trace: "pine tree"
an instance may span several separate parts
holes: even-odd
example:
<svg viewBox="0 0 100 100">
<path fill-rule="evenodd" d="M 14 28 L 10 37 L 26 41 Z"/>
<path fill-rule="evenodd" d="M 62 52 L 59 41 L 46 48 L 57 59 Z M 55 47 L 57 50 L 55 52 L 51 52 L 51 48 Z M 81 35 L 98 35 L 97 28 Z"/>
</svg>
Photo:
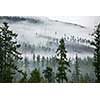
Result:
<svg viewBox="0 0 100 100">
<path fill-rule="evenodd" d="M 17 43 L 16 38 L 17 38 L 17 34 L 13 32 L 13 31 L 9 29 L 8 23 L 4 22 L 3 24 L 4 25 L 0 27 L 0 82 L 12 82 L 13 79 L 15 74 L 16 74 L 16 70 L 17 72 L 21 72 L 23 71 L 19 70 L 16 63 L 17 61 L 22 59 L 21 57 L 21 53 L 20 53 L 16 50 L 21 46 Z"/>
<path fill-rule="evenodd" d="M 42 67 L 44 67 L 45 63 L 45 57 L 43 56 L 41 61 L 42 63 Z"/>
<path fill-rule="evenodd" d="M 21 83 L 25 83 L 28 82 L 27 77 L 27 73 L 25 73 L 27 72 L 23 73 L 23 76 L 19 82 Z"/>
<path fill-rule="evenodd" d="M 53 80 L 53 71 L 51 67 L 46 67 L 46 68 L 43 72 L 45 79 L 47 79 L 47 80 L 50 84 Z"/>
<path fill-rule="evenodd" d="M 50 65 L 49 64 L 49 58 L 47 56 L 46 61 L 46 66 Z"/>
<path fill-rule="evenodd" d="M 75 66 L 75 70 L 76 82 L 79 82 L 80 78 L 80 71 L 79 67 L 78 56 L 76 54 Z"/>
<path fill-rule="evenodd" d="M 58 70 L 58 72 L 56 74 L 57 82 L 62 82 L 63 84 L 64 81 L 68 82 L 67 73 L 67 71 L 70 72 L 69 66 L 69 62 L 66 55 L 67 51 L 66 52 L 65 45 L 63 37 L 60 41 L 59 47 L 58 48 L 56 52 L 57 54 L 57 61 L 59 65 Z"/>
<path fill-rule="evenodd" d="M 81 73 L 80 76 L 80 83 L 85 83 L 84 77 Z"/>
<path fill-rule="evenodd" d="M 29 82 L 34 83 L 40 83 L 41 81 L 41 77 L 40 72 L 36 67 L 31 73 L 31 78 L 30 76 Z"/>
<path fill-rule="evenodd" d="M 40 55 L 38 55 L 37 58 L 37 66 L 39 69 L 40 65 Z"/>
<path fill-rule="evenodd" d="M 95 39 L 91 42 L 91 46 L 92 44 L 95 48 L 94 49 L 94 60 L 93 64 L 95 68 L 95 73 L 97 80 L 96 78 L 96 82 L 100 82 L 100 24 L 99 24 L 96 29 L 92 35 L 94 38 Z"/>
<path fill-rule="evenodd" d="M 86 75 L 84 77 L 86 83 L 90 83 L 91 81 L 91 80 L 88 73 L 86 73 Z"/>
<path fill-rule="evenodd" d="M 72 79 L 72 83 L 75 83 L 76 81 L 76 75 L 75 71 L 73 71 L 71 79 Z"/>
<path fill-rule="evenodd" d="M 35 54 L 33 54 L 33 65 L 35 68 Z"/>
<path fill-rule="evenodd" d="M 91 81 L 91 80 L 87 72 L 85 75 L 80 74 L 80 82 L 83 83 L 90 83 Z"/>
<path fill-rule="evenodd" d="M 28 68 L 29 64 L 28 58 L 26 56 L 24 60 L 25 68 Z"/>
</svg>

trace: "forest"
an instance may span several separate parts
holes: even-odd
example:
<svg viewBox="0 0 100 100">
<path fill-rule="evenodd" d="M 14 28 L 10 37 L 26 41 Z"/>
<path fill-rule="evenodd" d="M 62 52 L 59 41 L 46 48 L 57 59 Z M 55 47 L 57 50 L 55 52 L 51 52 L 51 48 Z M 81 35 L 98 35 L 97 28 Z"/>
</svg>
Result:
<svg viewBox="0 0 100 100">
<path fill-rule="evenodd" d="M 100 81 L 100 24 L 98 25 L 92 34 L 90 33 L 93 40 L 78 38 L 73 37 L 75 36 L 67 37 L 65 36 L 60 39 L 61 40 L 55 39 L 53 39 L 53 44 L 52 41 L 48 42 L 47 40 L 46 46 L 42 46 L 41 44 L 36 45 L 25 42 L 20 41 L 17 39 L 18 35 L 18 33 L 15 33 L 14 30 L 11 30 L 9 24 L 6 22 L 4 22 L 0 27 L 0 83 L 99 83 Z M 73 42 L 78 44 L 80 43 L 84 43 L 88 45 L 91 45 L 91 47 L 85 46 L 72 46 L 75 51 L 77 47 L 78 47 L 84 51 L 84 49 L 92 52 L 94 56 L 92 57 L 87 56 L 84 58 L 79 57 L 78 53 L 77 55 L 76 53 L 75 58 L 68 57 L 69 48 L 66 48 L 66 43 L 69 43 L 69 41 L 73 41 Z M 47 56 L 39 55 L 42 54 L 42 50 L 43 51 L 49 55 L 51 53 L 52 53 L 52 56 Z M 29 57 L 24 55 L 28 52 L 28 53 L 31 52 L 31 57 L 29 60 Z M 54 51 L 56 55 L 53 55 L 52 51 L 53 53 Z M 56 45 L 57 48 L 52 48 Z M 36 53 L 37 52 L 41 52 L 39 53 L 41 54 Z M 15 18 L 12 20 L 16 20 Z M 20 20 L 24 20 L 26 19 L 22 19 Z"/>
</svg>

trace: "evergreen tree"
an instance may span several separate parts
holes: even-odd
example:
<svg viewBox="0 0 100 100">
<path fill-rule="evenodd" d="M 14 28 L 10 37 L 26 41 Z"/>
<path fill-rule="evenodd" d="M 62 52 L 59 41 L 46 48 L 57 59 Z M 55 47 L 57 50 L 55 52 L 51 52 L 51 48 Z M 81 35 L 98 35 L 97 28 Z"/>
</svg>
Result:
<svg viewBox="0 0 100 100">
<path fill-rule="evenodd" d="M 52 64 L 51 64 L 53 67 L 54 72 L 56 72 L 57 68 L 56 66 L 59 66 L 57 64 L 57 60 L 55 55 L 53 58 L 52 56 Z"/>
<path fill-rule="evenodd" d="M 46 66 L 50 65 L 49 64 L 49 58 L 47 56 L 46 62 Z"/>
<path fill-rule="evenodd" d="M 36 67 L 31 73 L 31 78 L 30 76 L 29 82 L 34 83 L 40 83 L 41 81 L 41 77 L 40 72 Z"/>
<path fill-rule="evenodd" d="M 84 77 L 81 73 L 80 75 L 80 83 L 84 83 L 85 82 Z"/>
<path fill-rule="evenodd" d="M 94 60 L 93 64 L 95 68 L 95 73 L 97 80 L 96 78 L 96 82 L 100 82 L 100 24 L 99 24 L 96 29 L 92 35 L 94 38 L 95 39 L 91 42 L 91 46 L 92 44 L 95 48 L 94 49 Z"/>
<path fill-rule="evenodd" d="M 76 75 L 75 71 L 73 71 L 72 75 L 71 79 L 72 77 L 72 83 L 75 83 L 76 81 Z"/>
<path fill-rule="evenodd" d="M 33 54 L 33 65 L 35 68 L 35 54 Z"/>
<path fill-rule="evenodd" d="M 78 56 L 76 55 L 75 68 L 75 70 L 76 82 L 79 82 L 80 78 L 80 71 L 79 67 Z"/>
<path fill-rule="evenodd" d="M 40 67 L 40 55 L 38 55 L 37 58 L 37 67 Z"/>
<path fill-rule="evenodd" d="M 24 61 L 25 67 L 25 71 L 28 75 L 30 71 L 29 66 L 29 61 L 27 57 L 25 57 Z"/>
<path fill-rule="evenodd" d="M 81 74 L 80 75 L 80 82 L 83 83 L 87 83 L 91 82 L 91 80 L 87 72 L 84 76 Z"/>
<path fill-rule="evenodd" d="M 15 74 L 16 74 L 16 70 L 17 72 L 21 72 L 23 71 L 19 70 L 16 63 L 17 63 L 17 61 L 22 59 L 21 56 L 21 52 L 20 54 L 17 50 L 20 46 L 17 42 L 16 40 L 17 36 L 17 34 L 13 32 L 13 31 L 9 29 L 8 23 L 4 22 L 3 24 L 4 25 L 0 27 L 0 82 L 12 82 L 13 79 Z"/>
<path fill-rule="evenodd" d="M 60 43 L 58 48 L 56 52 L 57 54 L 57 61 L 59 65 L 57 75 L 56 73 L 57 82 L 62 82 L 63 84 L 64 81 L 68 82 L 67 73 L 67 71 L 70 72 L 69 66 L 69 62 L 66 55 L 67 51 L 66 52 L 65 45 L 63 37 L 60 41 Z"/>
<path fill-rule="evenodd" d="M 47 79 L 47 80 L 50 84 L 53 80 L 53 72 L 51 67 L 46 67 L 46 68 L 43 72 L 45 79 Z"/>
<path fill-rule="evenodd" d="M 56 57 L 52 57 L 52 64 L 55 68 L 56 64 Z"/>
<path fill-rule="evenodd" d="M 88 73 L 86 73 L 86 75 L 84 77 L 86 83 L 92 82 L 91 81 L 91 80 Z"/>
<path fill-rule="evenodd" d="M 45 63 L 45 57 L 43 56 L 41 61 L 42 63 L 42 67 L 44 67 Z"/>
<path fill-rule="evenodd" d="M 19 82 L 21 83 L 25 83 L 28 82 L 27 79 L 27 73 L 25 73 L 27 72 L 23 73 L 23 76 Z"/>
<path fill-rule="evenodd" d="M 25 68 L 28 68 L 29 64 L 28 58 L 26 56 L 24 60 Z"/>
</svg>

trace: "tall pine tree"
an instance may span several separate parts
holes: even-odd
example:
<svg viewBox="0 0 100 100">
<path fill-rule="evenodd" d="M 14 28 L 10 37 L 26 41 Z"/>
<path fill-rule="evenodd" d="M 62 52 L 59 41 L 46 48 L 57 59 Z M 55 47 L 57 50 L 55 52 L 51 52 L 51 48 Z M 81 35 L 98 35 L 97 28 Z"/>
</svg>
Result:
<svg viewBox="0 0 100 100">
<path fill-rule="evenodd" d="M 40 68 L 40 55 L 37 55 L 37 67 Z"/>
<path fill-rule="evenodd" d="M 80 78 L 80 71 L 79 67 L 78 56 L 76 54 L 75 63 L 75 70 L 76 82 L 79 82 Z"/>
<path fill-rule="evenodd" d="M 95 48 L 94 49 L 94 60 L 93 64 L 95 68 L 95 73 L 97 80 L 96 78 L 96 82 L 100 82 L 100 24 L 99 24 L 96 29 L 92 35 L 94 38 L 95 39 L 91 42 L 91 46 L 92 44 Z"/>
<path fill-rule="evenodd" d="M 16 40 L 17 34 L 13 32 L 13 31 L 9 29 L 8 23 L 4 22 L 3 24 L 4 25 L 0 27 L 0 82 L 12 82 L 13 79 L 15 74 L 16 74 L 16 71 L 21 72 L 18 68 L 16 64 L 16 60 L 17 61 L 21 59 L 21 52 L 20 54 L 17 50 L 20 46 L 17 42 Z"/>
<path fill-rule="evenodd" d="M 42 61 L 41 59 L 42 67 L 43 69 L 45 65 L 45 58 L 46 57 L 42 56 Z"/>
<path fill-rule="evenodd" d="M 35 54 L 33 54 L 33 65 L 35 68 L 35 61 L 36 63 L 35 58 Z"/>
<path fill-rule="evenodd" d="M 66 52 L 65 45 L 63 37 L 60 41 L 59 46 L 56 52 L 57 54 L 57 61 L 59 65 L 58 68 L 58 73 L 57 71 L 56 76 L 57 82 L 61 82 L 62 83 L 66 81 L 67 82 L 68 82 L 67 73 L 67 71 L 70 71 L 69 66 L 69 62 L 66 55 L 67 51 Z"/>
</svg>

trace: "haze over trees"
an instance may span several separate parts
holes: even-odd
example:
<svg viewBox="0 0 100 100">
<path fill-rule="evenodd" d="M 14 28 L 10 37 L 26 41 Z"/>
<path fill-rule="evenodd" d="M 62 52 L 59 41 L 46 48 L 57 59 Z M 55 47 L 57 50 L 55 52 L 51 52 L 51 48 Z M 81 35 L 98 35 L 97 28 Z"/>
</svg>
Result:
<svg viewBox="0 0 100 100">
<path fill-rule="evenodd" d="M 19 82 L 22 83 L 44 83 L 42 82 L 49 83 L 64 83 L 73 82 L 71 83 L 78 82 L 100 82 L 100 23 L 97 27 L 95 31 L 92 35 L 94 37 L 92 42 L 91 43 L 92 46 L 94 46 L 94 59 L 90 57 L 87 56 L 87 57 L 83 59 L 78 56 L 78 54 L 76 54 L 76 57 L 71 59 L 67 56 L 68 52 L 66 44 L 70 42 L 69 41 L 77 43 L 84 43 L 89 44 L 90 42 L 90 40 L 79 38 L 76 39 L 74 36 L 68 37 L 67 38 L 65 34 L 65 37 L 60 39 L 61 40 L 55 39 L 54 38 L 52 42 L 48 42 L 47 40 L 47 46 L 40 45 L 40 44 L 36 46 L 35 44 L 30 44 L 26 42 L 21 42 L 17 40 L 17 37 L 18 35 L 10 29 L 8 23 L 4 22 L 2 26 L 0 26 L 0 82 L 3 83 Z M 41 56 L 41 54 L 36 54 L 36 51 L 42 53 L 43 50 L 46 54 L 47 51 L 49 56 L 50 54 L 50 52 L 53 51 L 57 54 L 50 57 L 48 56 Z M 22 60 L 22 58 L 21 53 L 18 51 L 22 51 L 22 53 L 26 54 L 27 52 L 31 52 L 32 58 L 31 60 L 25 55 Z M 57 48 L 53 48 L 56 44 Z M 14 20 L 18 21 L 17 20 L 16 17 Z M 93 61 L 93 65 L 94 67 L 92 67 L 92 63 Z M 55 36 L 57 34 L 56 32 Z M 94 74 L 95 72 L 95 76 Z"/>
</svg>

